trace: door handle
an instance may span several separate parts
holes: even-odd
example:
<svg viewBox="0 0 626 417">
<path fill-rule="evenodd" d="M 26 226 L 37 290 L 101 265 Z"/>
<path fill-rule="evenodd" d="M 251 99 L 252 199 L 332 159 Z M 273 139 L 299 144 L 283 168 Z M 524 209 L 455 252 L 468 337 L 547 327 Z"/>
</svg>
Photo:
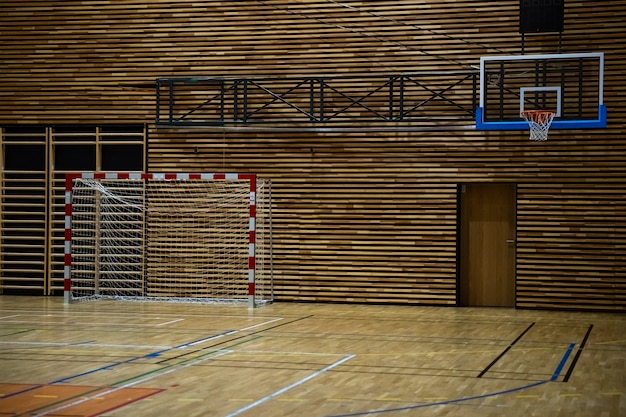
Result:
<svg viewBox="0 0 626 417">
<path fill-rule="evenodd" d="M 508 239 L 507 238 L 506 243 L 516 243 L 515 239 Z"/>
</svg>

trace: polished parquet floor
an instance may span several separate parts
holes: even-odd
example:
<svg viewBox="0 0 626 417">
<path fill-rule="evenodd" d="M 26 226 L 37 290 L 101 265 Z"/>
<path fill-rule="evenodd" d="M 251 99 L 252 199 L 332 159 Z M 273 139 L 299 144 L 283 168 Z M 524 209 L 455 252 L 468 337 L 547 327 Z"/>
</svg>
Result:
<svg viewBox="0 0 626 417">
<path fill-rule="evenodd" d="M 61 298 L 0 296 L 0 416 L 106 416 L 110 417 L 211 416 L 229 417 L 272 416 L 322 417 L 339 416 L 582 416 L 626 416 L 626 317 L 622 314 L 555 312 L 506 309 L 277 303 L 249 311 L 246 307 L 102 301 L 64 305 Z"/>
</svg>

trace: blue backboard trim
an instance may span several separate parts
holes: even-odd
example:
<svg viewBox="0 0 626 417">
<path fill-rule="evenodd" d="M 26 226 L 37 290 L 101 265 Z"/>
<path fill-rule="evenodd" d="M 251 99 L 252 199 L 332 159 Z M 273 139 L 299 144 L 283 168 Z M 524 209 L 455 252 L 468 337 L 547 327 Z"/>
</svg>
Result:
<svg viewBox="0 0 626 417">
<path fill-rule="evenodd" d="M 598 109 L 598 119 L 592 120 L 556 120 L 552 122 L 551 129 L 580 129 L 603 128 L 607 128 L 607 109 L 605 105 L 601 104 Z M 528 122 L 522 120 L 509 122 L 503 121 L 485 122 L 483 119 L 484 112 L 482 107 L 476 108 L 476 130 L 529 130 Z"/>
</svg>

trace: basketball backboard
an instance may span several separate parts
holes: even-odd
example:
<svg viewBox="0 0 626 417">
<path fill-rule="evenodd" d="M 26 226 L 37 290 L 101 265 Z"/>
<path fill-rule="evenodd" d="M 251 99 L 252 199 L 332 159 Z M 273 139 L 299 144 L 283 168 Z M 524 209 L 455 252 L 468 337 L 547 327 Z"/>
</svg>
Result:
<svg viewBox="0 0 626 417">
<path fill-rule="evenodd" d="M 603 99 L 604 53 L 579 53 L 571 54 L 497 56 L 482 57 L 480 64 L 480 103 L 476 113 L 476 130 L 528 130 L 528 124 L 521 118 L 520 113 L 525 110 L 551 110 L 556 113 L 551 129 L 570 129 L 605 128 L 607 121 L 606 109 Z"/>
</svg>

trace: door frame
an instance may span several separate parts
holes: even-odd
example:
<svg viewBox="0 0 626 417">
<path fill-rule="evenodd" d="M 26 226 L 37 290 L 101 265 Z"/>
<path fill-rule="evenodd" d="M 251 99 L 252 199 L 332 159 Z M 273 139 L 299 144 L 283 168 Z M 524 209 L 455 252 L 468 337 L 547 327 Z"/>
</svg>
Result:
<svg viewBox="0 0 626 417">
<path fill-rule="evenodd" d="M 456 307 L 468 306 L 462 303 L 462 278 L 461 273 L 462 267 L 461 262 L 463 246 L 462 243 L 462 228 L 463 224 L 462 215 L 462 197 L 465 186 L 477 184 L 485 185 L 494 184 L 507 184 L 513 186 L 513 219 L 514 223 L 513 227 L 514 231 L 513 242 L 514 246 L 513 261 L 513 308 L 517 308 L 517 239 L 518 221 L 517 217 L 518 197 L 518 183 L 514 182 L 502 181 L 504 182 L 466 182 L 457 184 L 457 216 L 456 239 L 457 248 L 456 255 Z"/>
</svg>

